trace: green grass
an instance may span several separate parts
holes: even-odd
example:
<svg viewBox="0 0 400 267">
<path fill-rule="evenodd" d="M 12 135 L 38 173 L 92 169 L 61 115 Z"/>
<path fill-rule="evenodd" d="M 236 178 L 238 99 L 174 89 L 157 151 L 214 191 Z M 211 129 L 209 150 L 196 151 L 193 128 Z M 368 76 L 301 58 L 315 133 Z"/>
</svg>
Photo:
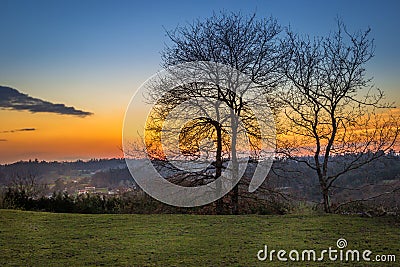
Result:
<svg viewBox="0 0 400 267">
<path fill-rule="evenodd" d="M 261 262 L 257 260 L 256 253 L 266 245 L 271 249 L 299 250 L 306 249 L 314 249 L 318 251 L 336 246 L 336 240 L 342 237 L 348 240 L 348 249 L 370 250 L 375 254 L 395 254 L 398 262 L 387 264 L 387 266 L 396 266 L 400 260 L 400 225 L 390 218 L 365 218 L 349 216 L 329 215 L 242 216 L 162 215 L 99 215 L 59 214 L 5 210 L 0 210 L 0 266 L 8 265 L 21 266 L 80 266 L 84 265 L 105 266 L 282 266 L 294 265 L 299 266 L 311 265 L 310 262 L 291 263 L 281 263 L 276 260 Z M 320 263 L 312 266 L 341 265 L 337 262 Z M 382 266 L 382 264 L 370 263 L 371 266 Z M 361 262 L 356 266 L 362 266 L 366 264 Z M 347 266 L 354 266 L 350 262 Z"/>
</svg>

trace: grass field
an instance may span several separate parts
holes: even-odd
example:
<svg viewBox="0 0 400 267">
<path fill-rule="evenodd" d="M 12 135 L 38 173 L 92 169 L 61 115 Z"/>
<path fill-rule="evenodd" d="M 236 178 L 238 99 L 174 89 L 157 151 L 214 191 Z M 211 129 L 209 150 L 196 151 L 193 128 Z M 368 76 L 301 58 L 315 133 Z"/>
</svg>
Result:
<svg viewBox="0 0 400 267">
<path fill-rule="evenodd" d="M 97 266 L 268 266 L 318 266 L 335 265 L 361 266 L 368 265 L 364 262 L 355 263 L 335 262 L 322 262 L 311 264 L 310 262 L 284 263 L 277 260 L 260 262 L 257 258 L 257 252 L 266 245 L 271 249 L 299 250 L 312 249 L 319 251 L 331 247 L 336 248 L 336 239 L 345 238 L 348 243 L 347 249 L 371 250 L 374 254 L 395 254 L 398 261 L 389 263 L 385 266 L 400 266 L 400 226 L 391 218 L 367 218 L 333 215 L 230 216 L 172 215 L 100 215 L 58 214 L 4 210 L 0 210 L 0 266 L 80 266 L 84 265 Z M 369 266 L 382 266 L 382 263 L 370 262 Z"/>
</svg>

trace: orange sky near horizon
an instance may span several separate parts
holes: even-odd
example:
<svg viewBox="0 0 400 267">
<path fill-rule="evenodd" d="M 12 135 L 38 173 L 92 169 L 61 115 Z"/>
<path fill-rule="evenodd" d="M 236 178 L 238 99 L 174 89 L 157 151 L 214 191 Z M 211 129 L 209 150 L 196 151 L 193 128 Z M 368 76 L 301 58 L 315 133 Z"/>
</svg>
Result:
<svg viewBox="0 0 400 267">
<path fill-rule="evenodd" d="M 94 158 L 119 158 L 123 157 L 122 146 L 122 136 L 123 122 L 125 111 L 125 107 L 121 106 L 118 110 L 98 112 L 86 117 L 79 117 L 67 115 L 61 115 L 49 113 L 32 113 L 24 111 L 0 110 L 0 116 L 2 120 L 0 127 L 0 164 L 11 163 L 22 160 L 36 159 L 50 161 L 56 160 L 61 161 L 70 161 L 79 159 L 86 160 Z M 35 131 L 7 132 L 14 130 L 25 128 L 35 128 Z M 391 114 L 400 115 L 400 108 L 390 110 Z"/>
<path fill-rule="evenodd" d="M 24 111 L 18 111 L 0 110 L 0 116 L 2 120 L 0 127 L 0 139 L 4 141 L 0 141 L 0 163 L 10 163 L 21 160 L 37 159 L 42 160 L 67 160 L 100 158 L 123 157 L 121 149 L 122 124 L 123 122 L 124 110 L 122 109 L 112 114 L 103 113 L 97 114 L 83 118 L 65 115 L 61 115 L 48 113 L 31 113 Z M 5 132 L 24 128 L 35 128 L 36 131 Z"/>
</svg>

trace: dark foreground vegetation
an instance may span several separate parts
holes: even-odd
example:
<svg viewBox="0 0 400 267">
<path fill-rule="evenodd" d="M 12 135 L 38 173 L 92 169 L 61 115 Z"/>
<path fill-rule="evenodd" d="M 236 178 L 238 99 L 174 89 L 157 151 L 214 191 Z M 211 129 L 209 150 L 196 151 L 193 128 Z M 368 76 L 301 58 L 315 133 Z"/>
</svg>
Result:
<svg viewBox="0 0 400 267">
<path fill-rule="evenodd" d="M 168 213 L 191 214 L 215 214 L 215 204 L 213 203 L 202 207 L 186 208 L 181 208 L 168 205 L 160 202 L 152 198 L 141 191 L 132 191 L 116 196 L 110 196 L 94 194 L 87 194 L 75 196 L 68 195 L 67 193 L 55 193 L 50 197 L 33 198 L 28 196 L 25 191 L 20 191 L 10 188 L 5 193 L 1 202 L 1 207 L 7 209 L 14 209 L 32 211 L 41 211 L 61 213 L 70 213 L 99 214 L 103 213 L 110 214 L 157 214 Z M 286 214 L 290 209 L 290 204 L 273 197 L 266 200 L 244 199 L 240 202 L 241 210 L 241 214 Z M 225 215 L 229 212 L 229 203 L 225 203 Z"/>
</svg>

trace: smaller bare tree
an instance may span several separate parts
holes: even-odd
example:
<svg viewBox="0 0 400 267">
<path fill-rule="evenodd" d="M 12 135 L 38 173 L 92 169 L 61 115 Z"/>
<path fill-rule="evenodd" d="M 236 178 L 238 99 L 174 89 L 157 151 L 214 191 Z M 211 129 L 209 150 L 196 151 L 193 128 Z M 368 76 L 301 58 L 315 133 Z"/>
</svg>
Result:
<svg viewBox="0 0 400 267">
<path fill-rule="evenodd" d="M 332 187 L 338 179 L 348 172 L 359 168 L 381 157 L 395 145 L 399 132 L 398 118 L 378 111 L 389 109 L 394 106 L 383 102 L 384 94 L 380 89 L 374 90 L 371 79 L 366 77 L 366 65 L 373 56 L 374 52 L 373 40 L 369 38 L 370 30 L 349 33 L 343 23 L 339 21 L 335 32 L 327 37 L 319 38 L 301 37 L 289 30 L 286 38 L 282 43 L 282 50 L 286 56 L 282 70 L 287 79 L 286 86 L 277 94 L 277 98 L 283 103 L 282 118 L 279 123 L 280 135 L 279 152 L 290 159 L 296 160 L 305 164 L 317 175 L 323 199 L 323 203 L 325 212 L 332 212 L 331 191 Z M 358 155 L 348 162 L 334 155 L 354 154 Z M 313 161 L 303 159 L 303 155 L 313 155 Z"/>
</svg>

